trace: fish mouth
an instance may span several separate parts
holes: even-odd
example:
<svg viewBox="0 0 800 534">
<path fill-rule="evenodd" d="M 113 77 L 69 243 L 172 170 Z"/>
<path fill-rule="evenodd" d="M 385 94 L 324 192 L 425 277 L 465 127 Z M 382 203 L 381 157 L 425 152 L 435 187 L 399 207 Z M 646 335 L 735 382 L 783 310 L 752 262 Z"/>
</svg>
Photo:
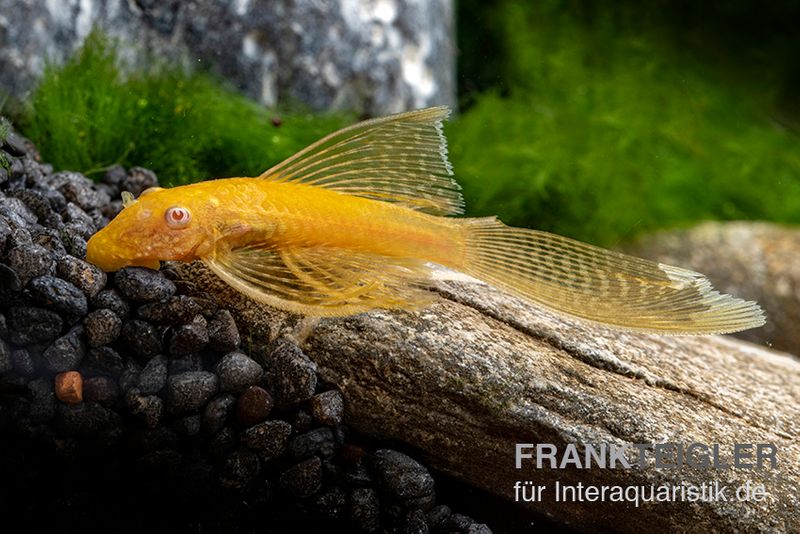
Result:
<svg viewBox="0 0 800 534">
<path fill-rule="evenodd" d="M 104 236 L 99 233 L 91 237 L 87 243 L 86 261 L 98 267 L 106 272 L 114 272 L 126 267 L 136 266 L 149 268 L 157 271 L 160 267 L 160 261 L 156 259 L 139 257 L 124 257 L 110 252 Z"/>
</svg>

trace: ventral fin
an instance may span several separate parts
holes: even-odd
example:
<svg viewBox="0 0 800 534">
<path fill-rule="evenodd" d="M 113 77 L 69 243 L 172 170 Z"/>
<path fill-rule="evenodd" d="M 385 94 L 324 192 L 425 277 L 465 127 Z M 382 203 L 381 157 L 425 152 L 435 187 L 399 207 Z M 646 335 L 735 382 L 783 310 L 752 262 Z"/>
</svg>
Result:
<svg viewBox="0 0 800 534">
<path fill-rule="evenodd" d="M 442 129 L 442 122 L 451 112 L 445 105 L 360 122 L 330 134 L 262 174 L 261 178 L 319 186 L 343 193 L 382 201 L 398 203 L 410 208 L 436 215 L 454 215 L 463 213 L 464 202 L 458 185 L 452 178 L 452 168 L 447 158 L 447 145 Z"/>
<path fill-rule="evenodd" d="M 342 316 L 379 308 L 395 308 L 414 309 L 430 303 L 434 295 L 420 287 L 420 282 L 429 277 L 429 268 L 421 261 L 405 260 L 332 247 L 281 247 L 267 243 L 257 243 L 204 259 L 205 263 L 221 278 L 233 287 L 251 298 L 282 310 L 309 316 Z"/>
</svg>

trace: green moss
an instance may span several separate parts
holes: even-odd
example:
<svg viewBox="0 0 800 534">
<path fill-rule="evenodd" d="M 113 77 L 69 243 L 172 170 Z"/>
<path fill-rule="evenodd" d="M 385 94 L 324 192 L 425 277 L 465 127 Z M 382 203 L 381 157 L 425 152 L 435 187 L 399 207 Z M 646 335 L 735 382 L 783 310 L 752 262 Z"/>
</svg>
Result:
<svg viewBox="0 0 800 534">
<path fill-rule="evenodd" d="M 448 128 L 453 162 L 473 215 L 499 214 L 509 224 L 540 228 L 607 245 L 643 231 L 687 225 L 706 219 L 760 219 L 800 223 L 800 143 L 797 136 L 770 118 L 771 93 L 754 93 L 728 83 L 725 76 L 697 59 L 682 56 L 664 45 L 655 36 L 631 30 L 615 18 L 598 16 L 589 24 L 556 2 L 537 9 L 521 3 L 505 2 L 493 12 L 504 37 L 503 50 L 514 51 L 499 58 L 503 86 L 476 97 L 473 106 Z"/>
<path fill-rule="evenodd" d="M 5 141 L 9 133 L 10 129 L 10 125 L 5 117 L 0 116 L 0 146 Z M 7 158 L 4 152 L 0 151 L 0 168 L 6 169 L 6 171 L 10 170 L 10 163 Z M 0 104 L 0 110 L 2 110 L 2 106 Z"/>
<path fill-rule="evenodd" d="M 317 116 L 301 111 L 279 112 L 267 109 L 226 88 L 206 74 L 190 74 L 178 69 L 163 66 L 125 76 L 120 68 L 116 45 L 98 32 L 93 32 L 75 56 L 62 66 L 49 65 L 40 84 L 33 94 L 21 123 L 24 131 L 38 146 L 44 159 L 59 169 L 73 169 L 94 175 L 116 162 L 126 166 L 141 165 L 153 169 L 165 184 L 174 185 L 211 177 L 256 175 L 330 131 L 352 120 L 342 114 Z"/>
</svg>

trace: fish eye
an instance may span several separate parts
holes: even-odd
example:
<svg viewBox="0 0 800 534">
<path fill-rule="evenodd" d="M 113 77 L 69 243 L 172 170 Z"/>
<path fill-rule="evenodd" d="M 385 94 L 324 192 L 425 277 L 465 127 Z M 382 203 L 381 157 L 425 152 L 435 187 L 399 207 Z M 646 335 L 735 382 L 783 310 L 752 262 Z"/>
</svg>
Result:
<svg viewBox="0 0 800 534">
<path fill-rule="evenodd" d="M 165 219 L 168 226 L 175 229 L 184 228 L 191 220 L 191 215 L 188 209 L 180 206 L 174 206 L 167 209 L 165 213 Z"/>
</svg>

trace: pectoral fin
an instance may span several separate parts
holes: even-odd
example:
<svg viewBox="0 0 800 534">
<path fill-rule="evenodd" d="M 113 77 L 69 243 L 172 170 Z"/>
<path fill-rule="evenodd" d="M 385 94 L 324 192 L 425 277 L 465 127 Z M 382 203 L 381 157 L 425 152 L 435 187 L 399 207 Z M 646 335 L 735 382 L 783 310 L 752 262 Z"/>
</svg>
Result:
<svg viewBox="0 0 800 534">
<path fill-rule="evenodd" d="M 204 259 L 205 263 L 228 284 L 252 299 L 286 311 L 311 316 L 339 316 L 353 314 L 377 308 L 415 308 L 429 303 L 434 295 L 420 287 L 420 283 L 429 276 L 425 263 L 412 260 L 402 260 L 364 252 L 331 247 L 281 247 L 267 243 L 257 243 Z"/>
</svg>

